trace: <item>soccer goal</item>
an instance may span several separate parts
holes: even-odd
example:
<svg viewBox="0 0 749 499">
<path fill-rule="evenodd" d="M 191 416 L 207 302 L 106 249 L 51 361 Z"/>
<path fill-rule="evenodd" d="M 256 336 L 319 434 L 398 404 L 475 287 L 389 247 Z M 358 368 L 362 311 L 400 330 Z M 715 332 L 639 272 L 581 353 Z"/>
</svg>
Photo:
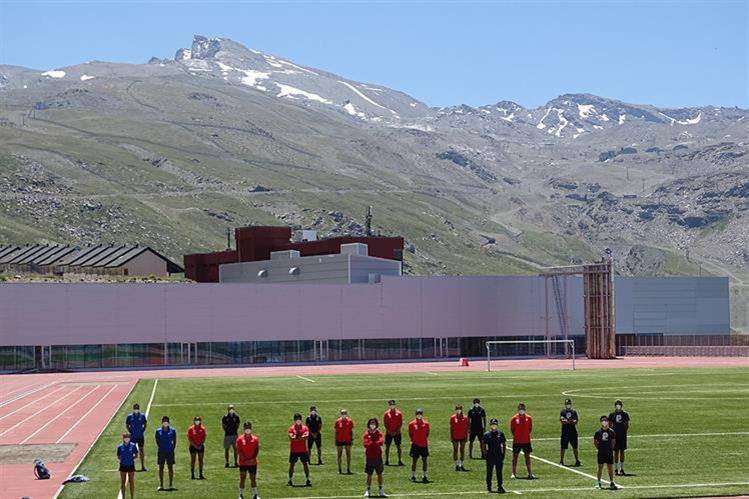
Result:
<svg viewBox="0 0 749 499">
<path fill-rule="evenodd" d="M 571 368 L 575 371 L 575 344 L 574 340 L 568 339 L 545 339 L 541 340 L 512 340 L 486 341 L 487 361 L 487 371 L 491 371 L 491 364 L 493 359 L 498 360 L 504 357 L 523 357 L 534 356 L 552 358 L 569 358 L 571 361 Z"/>
</svg>

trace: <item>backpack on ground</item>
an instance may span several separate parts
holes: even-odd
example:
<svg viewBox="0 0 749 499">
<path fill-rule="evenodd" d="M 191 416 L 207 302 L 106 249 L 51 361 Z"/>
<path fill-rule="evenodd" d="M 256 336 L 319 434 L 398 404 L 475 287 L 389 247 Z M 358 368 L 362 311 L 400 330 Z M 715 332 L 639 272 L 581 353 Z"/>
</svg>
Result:
<svg viewBox="0 0 749 499">
<path fill-rule="evenodd" d="M 50 479 L 50 473 L 47 467 L 46 467 L 41 459 L 34 459 L 34 473 L 37 479 L 42 480 L 46 479 Z"/>
</svg>

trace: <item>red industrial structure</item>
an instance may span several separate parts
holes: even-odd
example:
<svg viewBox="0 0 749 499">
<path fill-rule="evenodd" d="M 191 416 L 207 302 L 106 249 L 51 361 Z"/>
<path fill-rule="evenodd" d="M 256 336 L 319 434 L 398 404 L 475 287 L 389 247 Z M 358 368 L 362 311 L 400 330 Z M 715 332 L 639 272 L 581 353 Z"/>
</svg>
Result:
<svg viewBox="0 0 749 499">
<path fill-rule="evenodd" d="M 285 226 L 249 226 L 235 229 L 236 250 L 230 250 L 218 252 L 184 255 L 185 277 L 198 282 L 219 282 L 219 266 L 223 264 L 266 260 L 270 259 L 270 253 L 275 251 L 296 250 L 300 252 L 300 256 L 308 256 L 334 254 L 340 253 L 340 245 L 352 243 L 362 243 L 367 245 L 369 256 L 402 261 L 404 241 L 402 237 L 360 236 L 343 236 L 311 241 L 291 242 L 292 228 Z"/>
</svg>

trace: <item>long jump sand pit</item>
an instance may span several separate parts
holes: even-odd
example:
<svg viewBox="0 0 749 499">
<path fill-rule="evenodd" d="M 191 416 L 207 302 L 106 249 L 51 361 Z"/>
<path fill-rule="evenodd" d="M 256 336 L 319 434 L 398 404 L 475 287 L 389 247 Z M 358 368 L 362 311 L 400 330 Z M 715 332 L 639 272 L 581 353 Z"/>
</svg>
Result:
<svg viewBox="0 0 749 499">
<path fill-rule="evenodd" d="M 31 468 L 35 459 L 40 458 L 46 463 L 63 463 L 76 446 L 73 442 L 68 444 L 40 444 L 18 445 L 0 445 L 0 464 L 27 464 Z"/>
</svg>

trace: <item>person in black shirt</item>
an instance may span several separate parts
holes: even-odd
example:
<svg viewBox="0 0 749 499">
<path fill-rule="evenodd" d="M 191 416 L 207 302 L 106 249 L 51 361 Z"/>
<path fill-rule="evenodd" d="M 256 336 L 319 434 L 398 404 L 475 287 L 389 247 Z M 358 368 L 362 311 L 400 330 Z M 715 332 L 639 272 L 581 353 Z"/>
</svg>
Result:
<svg viewBox="0 0 749 499">
<path fill-rule="evenodd" d="M 616 445 L 614 448 L 614 462 L 616 475 L 625 476 L 624 465 L 624 452 L 627 447 L 627 434 L 629 427 L 629 414 L 622 409 L 622 400 L 615 400 L 615 411 L 609 414 L 608 418 L 617 436 Z"/>
<path fill-rule="evenodd" d="M 310 455 L 314 444 L 317 446 L 318 465 L 322 465 L 323 463 L 321 456 L 321 451 L 322 435 L 321 437 L 322 419 L 318 414 L 315 405 L 310 408 L 310 414 L 306 419 L 306 425 L 309 431 L 309 436 L 307 443 Z"/>
<path fill-rule="evenodd" d="M 234 467 L 238 467 L 236 442 L 238 435 L 238 430 L 240 423 L 240 417 L 236 414 L 234 405 L 230 404 L 228 407 L 228 412 L 222 419 L 222 425 L 225 435 L 224 439 L 225 461 L 225 467 L 229 468 L 229 448 L 233 449 Z"/>
<path fill-rule="evenodd" d="M 575 459 L 575 466 L 581 466 L 578 453 L 578 435 L 576 426 L 578 422 L 578 416 L 576 411 L 572 407 L 572 400 L 566 399 L 564 408 L 560 411 L 561 433 L 560 465 L 564 465 L 564 458 L 566 449 L 570 446 L 572 447 Z"/>
<path fill-rule="evenodd" d="M 597 449 L 597 460 L 598 464 L 597 475 L 597 482 L 594 488 L 601 489 L 601 479 L 603 464 L 607 464 L 610 486 L 613 491 L 619 488 L 614 484 L 612 465 L 614 457 L 613 455 L 617 437 L 615 431 L 609 428 L 609 419 L 605 415 L 600 417 L 601 426 L 599 430 L 594 433 L 594 444 Z"/>
<path fill-rule="evenodd" d="M 473 407 L 468 412 L 468 418 L 470 422 L 469 451 L 469 458 L 473 459 L 472 451 L 474 440 L 478 439 L 481 444 L 486 426 L 486 413 L 483 407 L 481 407 L 479 398 L 475 398 L 473 401 Z M 482 450 L 482 460 L 484 457 L 483 446 L 480 446 Z"/>
<path fill-rule="evenodd" d="M 482 453 L 485 457 L 486 463 L 486 477 L 487 491 L 492 492 L 492 473 L 496 470 L 499 493 L 504 493 L 502 472 L 503 462 L 506 452 L 506 438 L 503 432 L 499 431 L 498 427 L 499 421 L 494 417 L 490 422 L 490 430 L 484 434 L 481 441 Z"/>
</svg>

